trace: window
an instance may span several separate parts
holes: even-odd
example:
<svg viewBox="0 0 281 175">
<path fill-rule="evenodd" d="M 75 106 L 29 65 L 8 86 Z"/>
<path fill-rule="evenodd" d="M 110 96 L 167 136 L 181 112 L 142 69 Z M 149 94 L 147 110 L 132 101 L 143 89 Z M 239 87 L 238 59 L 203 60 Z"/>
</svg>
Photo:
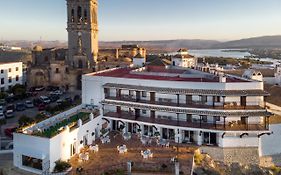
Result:
<svg viewBox="0 0 281 175">
<path fill-rule="evenodd" d="M 146 114 L 146 110 L 142 110 L 142 114 Z"/>
<path fill-rule="evenodd" d="M 147 97 L 147 92 L 146 91 L 142 91 L 142 97 Z"/>
<path fill-rule="evenodd" d="M 5 82 L 5 79 L 3 78 L 1 78 L 1 84 L 2 86 Z"/>
<path fill-rule="evenodd" d="M 202 116 L 202 121 L 206 123 L 207 123 L 207 116 Z"/>
<path fill-rule="evenodd" d="M 72 9 L 71 12 L 71 20 L 69 21 L 74 22 L 75 21 L 74 18 L 74 12 L 75 14 L 74 9 Z"/>
<path fill-rule="evenodd" d="M 215 102 L 220 102 L 220 96 L 216 96 L 215 98 Z"/>
<path fill-rule="evenodd" d="M 7 70 L 10 72 L 13 70 L 10 68 Z"/>
<path fill-rule="evenodd" d="M 59 68 L 56 68 L 56 71 L 54 72 L 59 73 Z"/>
<path fill-rule="evenodd" d="M 1 68 L 1 74 L 5 73 L 4 72 L 3 68 L 2 70 Z"/>
<path fill-rule="evenodd" d="M 4 92 L 5 91 L 5 87 L 1 87 L 1 92 Z"/>
<path fill-rule="evenodd" d="M 16 67 L 16 71 L 19 71 L 19 67 Z"/>
<path fill-rule="evenodd" d="M 9 77 L 8 80 L 9 83 L 12 83 L 12 77 Z"/>
<path fill-rule="evenodd" d="M 48 56 L 45 56 L 44 59 L 45 62 L 48 62 L 49 60 Z"/>
<path fill-rule="evenodd" d="M 79 22 L 82 22 L 82 7 L 80 6 L 78 6 L 77 13 L 77 17 Z"/>
<path fill-rule="evenodd" d="M 40 170 L 44 169 L 42 167 L 42 160 L 40 159 L 38 159 L 31 157 L 23 155 L 22 156 L 22 165 L 28 167 L 29 167 Z"/>
<path fill-rule="evenodd" d="M 17 75 L 16 77 L 16 81 L 19 81 L 19 76 Z"/>
<path fill-rule="evenodd" d="M 214 119 L 214 121 L 220 121 L 220 117 L 219 116 L 215 116 Z"/>
</svg>

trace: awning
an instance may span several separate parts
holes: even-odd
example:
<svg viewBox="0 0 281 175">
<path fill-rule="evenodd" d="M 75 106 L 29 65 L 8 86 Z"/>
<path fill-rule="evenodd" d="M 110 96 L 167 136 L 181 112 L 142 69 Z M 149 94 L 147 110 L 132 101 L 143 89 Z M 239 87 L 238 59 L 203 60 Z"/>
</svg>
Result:
<svg viewBox="0 0 281 175">
<path fill-rule="evenodd" d="M 144 86 L 130 85 L 120 84 L 108 83 L 102 86 L 105 88 L 114 88 L 119 89 L 134 90 L 139 91 L 156 92 L 166 94 L 177 94 L 194 95 L 198 95 L 217 96 L 269 96 L 271 95 L 267 92 L 262 90 L 256 90 L 252 89 L 248 90 L 223 90 L 203 89 L 186 89 L 170 88 L 156 87 Z"/>
<path fill-rule="evenodd" d="M 245 116 L 271 116 L 272 114 L 266 110 L 265 109 L 257 110 L 226 110 L 206 109 L 193 108 L 181 107 L 176 107 L 168 106 L 156 105 L 146 104 L 136 103 L 121 101 L 108 100 L 104 100 L 100 103 L 108 105 L 120 106 L 130 108 L 135 108 L 145 110 L 150 110 L 175 113 L 192 114 L 196 115 L 217 116 L 236 116 L 240 117 Z"/>
</svg>

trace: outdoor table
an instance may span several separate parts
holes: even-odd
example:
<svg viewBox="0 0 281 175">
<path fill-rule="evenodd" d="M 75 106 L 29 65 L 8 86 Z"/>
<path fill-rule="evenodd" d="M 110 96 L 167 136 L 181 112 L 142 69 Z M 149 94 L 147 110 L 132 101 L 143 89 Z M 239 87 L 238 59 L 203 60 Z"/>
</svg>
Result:
<svg viewBox="0 0 281 175">
<path fill-rule="evenodd" d="M 142 155 L 144 159 L 151 158 L 153 157 L 153 152 L 152 154 L 151 150 L 147 149 L 147 150 L 141 152 Z"/>
<path fill-rule="evenodd" d="M 93 145 L 95 146 L 90 146 L 90 150 L 96 152 L 100 151 L 99 150 L 99 146 L 97 145 Z"/>
<path fill-rule="evenodd" d="M 127 148 L 126 145 L 119 145 L 121 146 L 117 146 L 117 151 L 118 149 L 119 153 L 123 154 L 127 152 Z"/>
<path fill-rule="evenodd" d="M 80 154 L 79 158 L 84 161 L 88 161 L 89 159 L 89 154 L 85 153 L 81 153 L 83 154 Z"/>
<path fill-rule="evenodd" d="M 105 138 L 101 138 L 101 142 L 104 144 L 105 143 L 110 143 L 110 138 L 108 137 L 103 137 Z"/>
</svg>

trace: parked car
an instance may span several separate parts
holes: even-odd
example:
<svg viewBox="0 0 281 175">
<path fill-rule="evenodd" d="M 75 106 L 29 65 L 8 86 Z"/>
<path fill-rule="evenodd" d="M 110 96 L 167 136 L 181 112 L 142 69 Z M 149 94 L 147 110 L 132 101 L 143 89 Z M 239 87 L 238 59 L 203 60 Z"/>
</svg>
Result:
<svg viewBox="0 0 281 175">
<path fill-rule="evenodd" d="M 38 110 L 41 111 L 45 110 L 46 109 L 46 105 L 43 103 L 42 103 L 38 105 Z"/>
<path fill-rule="evenodd" d="M 43 86 L 38 86 L 37 88 L 36 86 L 34 90 L 38 92 L 40 91 L 44 91 L 45 89 L 45 87 Z"/>
<path fill-rule="evenodd" d="M 53 91 L 48 94 L 53 95 L 57 95 L 58 96 L 63 95 L 63 92 L 60 90 L 55 90 L 57 91 Z"/>
<path fill-rule="evenodd" d="M 55 86 L 49 86 L 45 89 L 48 91 L 55 91 L 61 89 L 59 87 Z"/>
<path fill-rule="evenodd" d="M 0 99 L 0 106 L 4 106 L 6 103 L 5 99 Z"/>
<path fill-rule="evenodd" d="M 46 96 L 40 96 L 40 98 L 39 98 L 42 102 L 46 104 L 50 104 L 51 102 L 51 100 Z"/>
<path fill-rule="evenodd" d="M 14 111 L 15 107 L 15 105 L 13 104 L 8 104 L 6 107 L 6 111 L 10 110 Z"/>
<path fill-rule="evenodd" d="M 63 100 L 70 103 L 71 105 L 73 102 L 73 101 L 71 97 L 67 97 Z"/>
<path fill-rule="evenodd" d="M 3 119 L 5 119 L 5 116 L 3 112 L 0 112 L 0 120 Z"/>
<path fill-rule="evenodd" d="M 12 150 L 13 148 L 13 142 L 8 143 L 5 147 L 5 150 Z"/>
<path fill-rule="evenodd" d="M 43 103 L 42 100 L 38 99 L 40 98 L 37 98 L 33 99 L 33 102 L 34 106 L 38 107 L 39 105 Z"/>
<path fill-rule="evenodd" d="M 33 102 L 29 100 L 25 101 L 25 107 L 28 108 L 33 108 L 34 106 Z"/>
<path fill-rule="evenodd" d="M 24 111 L 25 109 L 25 104 L 23 103 L 17 103 L 16 106 L 16 111 Z"/>
<path fill-rule="evenodd" d="M 14 133 L 17 129 L 17 127 L 14 127 L 10 128 L 6 128 L 4 131 L 5 135 L 8 137 L 13 138 L 13 131 Z"/>
<path fill-rule="evenodd" d="M 34 97 L 38 95 L 38 92 L 30 91 L 25 94 L 29 97 Z"/>
<path fill-rule="evenodd" d="M 51 102 L 56 102 L 60 97 L 57 95 L 50 95 L 49 98 Z"/>
<path fill-rule="evenodd" d="M 59 99 L 56 101 L 57 105 L 61 105 L 64 101 L 63 99 Z"/>
<path fill-rule="evenodd" d="M 7 110 L 6 113 L 6 118 L 13 118 L 14 116 L 14 111 L 12 110 Z"/>
<path fill-rule="evenodd" d="M 0 106 L 0 112 L 3 112 L 4 111 L 4 107 L 2 106 Z"/>
</svg>

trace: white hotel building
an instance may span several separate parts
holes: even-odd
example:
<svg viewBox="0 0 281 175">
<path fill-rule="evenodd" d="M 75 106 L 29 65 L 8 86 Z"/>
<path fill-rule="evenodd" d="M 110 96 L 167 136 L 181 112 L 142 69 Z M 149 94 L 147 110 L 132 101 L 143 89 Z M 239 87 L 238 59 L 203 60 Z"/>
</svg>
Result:
<svg viewBox="0 0 281 175">
<path fill-rule="evenodd" d="M 122 68 L 85 75 L 83 78 L 83 92 L 82 96 L 84 104 L 93 104 L 102 107 L 103 117 L 109 121 L 112 130 L 117 130 L 121 125 L 125 125 L 125 130 L 129 132 L 134 132 L 141 131 L 143 135 L 153 136 L 155 132 L 159 132 L 163 139 L 175 140 L 175 142 L 186 143 L 193 143 L 199 145 L 215 145 L 219 147 L 259 147 L 259 139 L 262 135 L 270 133 L 268 126 L 270 113 L 265 108 L 265 97 L 270 95 L 263 90 L 263 82 L 249 80 L 236 77 L 226 76 L 220 76 L 213 74 L 190 69 L 171 69 L 163 67 L 159 67 L 148 66 L 139 69 L 129 68 Z"/>
<path fill-rule="evenodd" d="M 118 68 L 85 75 L 82 79 L 82 105 L 26 129 L 21 133 L 14 133 L 14 165 L 20 168 L 37 173 L 52 171 L 57 160 L 68 160 L 85 145 L 91 144 L 98 138 L 103 127 L 112 130 L 121 130 L 133 133 L 140 132 L 144 135 L 153 136 L 158 133 L 161 138 L 185 144 L 190 144 L 213 148 L 253 148 L 258 150 L 258 157 L 266 153 L 262 150 L 261 139 L 271 134 L 269 126 L 269 118 L 271 114 L 265 109 L 265 99 L 269 94 L 263 90 L 263 82 L 245 79 L 232 76 L 220 76 L 215 72 L 210 73 L 191 69 L 172 68 L 157 66 L 148 66 L 140 68 Z M 86 105 L 94 105 L 97 110 L 85 112 L 82 108 Z"/>
<path fill-rule="evenodd" d="M 17 84 L 24 84 L 23 64 L 22 62 L 11 62 L 9 63 L 0 63 L 0 88 L 1 92 L 7 91 L 8 89 Z"/>
</svg>

